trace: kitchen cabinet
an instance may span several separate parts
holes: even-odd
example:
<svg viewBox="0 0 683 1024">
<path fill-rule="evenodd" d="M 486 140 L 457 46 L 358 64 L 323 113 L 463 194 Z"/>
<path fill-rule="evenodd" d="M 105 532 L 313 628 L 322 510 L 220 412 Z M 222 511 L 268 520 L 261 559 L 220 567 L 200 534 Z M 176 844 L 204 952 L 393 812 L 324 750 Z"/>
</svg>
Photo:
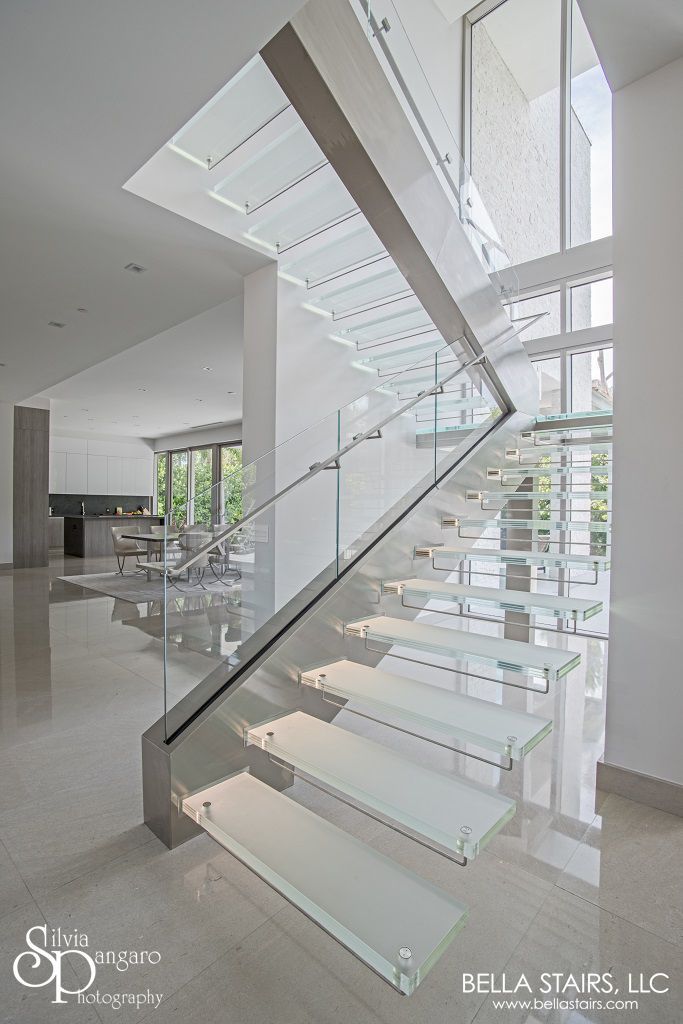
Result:
<svg viewBox="0 0 683 1024">
<path fill-rule="evenodd" d="M 87 455 L 83 453 L 74 453 L 70 452 L 66 454 L 66 487 L 64 493 L 79 494 L 87 495 Z"/>
<path fill-rule="evenodd" d="M 108 473 L 107 456 L 103 455 L 94 455 L 88 454 L 87 459 L 87 492 L 91 495 L 104 495 L 109 493 L 108 488 Z"/>
</svg>

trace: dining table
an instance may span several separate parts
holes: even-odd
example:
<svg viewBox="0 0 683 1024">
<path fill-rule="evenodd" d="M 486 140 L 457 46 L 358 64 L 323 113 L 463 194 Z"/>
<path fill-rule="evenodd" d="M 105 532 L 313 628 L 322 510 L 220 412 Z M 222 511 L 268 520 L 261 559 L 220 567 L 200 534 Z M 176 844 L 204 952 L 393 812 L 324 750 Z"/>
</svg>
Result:
<svg viewBox="0 0 683 1024">
<path fill-rule="evenodd" d="M 155 533 L 135 532 L 121 534 L 123 539 L 129 539 L 145 543 L 147 548 L 147 557 L 150 561 L 157 545 L 159 545 L 159 550 L 161 550 L 161 545 L 177 541 L 180 536 L 178 532 Z M 151 571 L 146 569 L 147 580 L 151 581 Z"/>
</svg>

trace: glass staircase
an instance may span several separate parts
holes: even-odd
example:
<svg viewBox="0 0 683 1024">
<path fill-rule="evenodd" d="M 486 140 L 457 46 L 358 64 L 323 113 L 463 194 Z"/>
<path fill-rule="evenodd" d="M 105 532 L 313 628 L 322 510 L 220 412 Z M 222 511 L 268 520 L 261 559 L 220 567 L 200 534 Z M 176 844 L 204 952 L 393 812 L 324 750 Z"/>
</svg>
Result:
<svg viewBox="0 0 683 1024">
<path fill-rule="evenodd" d="M 255 58 L 169 143 L 174 150 L 217 175 L 209 194 L 233 218 L 236 232 L 277 259 L 280 274 L 301 287 L 307 306 L 330 319 L 330 338 L 348 343 L 354 361 L 378 374 L 381 384 L 182 505 L 176 503 L 166 518 L 159 559 L 141 562 L 140 570 L 163 581 L 164 692 L 163 743 L 173 750 L 210 721 L 220 753 L 230 740 L 236 771 L 220 772 L 221 757 L 214 747 L 202 786 L 174 790 L 174 806 L 398 991 L 410 996 L 463 927 L 468 910 L 443 891 L 279 791 L 296 777 L 462 866 L 475 858 L 515 814 L 515 801 L 454 771 L 440 771 L 345 728 L 341 711 L 362 715 L 380 725 L 505 772 L 528 756 L 553 727 L 550 719 L 493 702 L 361 663 L 392 657 L 469 681 L 480 680 L 544 694 L 580 664 L 579 652 L 478 632 L 476 622 L 459 629 L 414 617 L 407 599 L 446 602 L 466 610 L 491 607 L 516 616 L 543 615 L 575 623 L 598 615 L 602 602 L 532 589 L 534 571 L 557 568 L 564 589 L 572 569 L 597 575 L 610 569 L 607 555 L 544 551 L 539 537 L 510 549 L 508 538 L 444 546 L 414 535 L 399 553 L 398 575 L 413 556 L 426 578 L 377 580 L 380 601 L 401 597 L 405 616 L 365 615 L 336 623 L 335 647 L 315 669 L 298 663 L 247 701 L 241 690 L 283 639 L 364 565 L 363 561 L 486 441 L 489 434 L 513 412 L 485 365 L 460 334 L 442 335 L 408 283 L 408 270 L 387 251 L 259 56 Z M 514 286 L 504 287 L 498 273 L 510 263 L 467 170 L 445 132 L 422 141 L 480 264 L 506 299 Z M 216 661 L 214 670 L 183 698 L 171 687 L 168 650 L 177 643 L 173 608 L 206 590 L 210 584 L 210 628 L 193 641 Z M 595 482 L 610 489 L 610 466 L 576 462 L 490 467 L 468 486 L 562 480 L 556 491 L 506 492 L 498 500 L 593 493 Z M 519 433 L 519 458 L 549 459 L 550 454 L 601 453 L 586 436 L 606 426 L 586 415 L 581 422 L 538 419 Z M 569 542 L 573 531 L 605 533 L 605 522 L 534 519 L 461 520 L 474 529 L 556 530 Z M 486 562 L 526 570 L 529 590 L 471 586 L 472 567 Z M 360 0 L 357 11 L 380 62 L 393 61 L 377 9 Z M 432 571 L 460 572 L 467 567 L 468 584 L 431 579 Z M 394 40 L 400 40 L 401 20 L 388 2 Z M 280 570 L 283 549 L 296 572 Z M 497 757 L 495 762 L 470 751 L 470 745 Z M 433 511 L 433 530 L 449 525 Z M 347 658 L 329 661 L 342 645 Z M 320 717 L 307 713 L 319 698 Z"/>
<path fill-rule="evenodd" d="M 399 577 L 379 580 L 380 605 L 400 598 L 401 618 L 386 611 L 349 620 L 338 626 L 346 657 L 296 668 L 292 710 L 268 714 L 264 702 L 259 720 L 242 722 L 242 743 L 250 765 L 176 797 L 178 809 L 402 994 L 411 994 L 461 930 L 468 911 L 449 895 L 305 807 L 285 790 L 294 778 L 462 867 L 469 865 L 515 815 L 515 800 L 454 770 L 435 769 L 381 741 L 384 733 L 405 733 L 416 743 L 440 748 L 503 773 L 513 771 L 551 731 L 552 719 L 420 679 L 420 666 L 464 679 L 545 694 L 563 679 L 568 686 L 581 655 L 571 647 L 572 628 L 599 615 L 603 601 L 563 592 L 547 593 L 529 574 L 549 568 L 606 573 L 610 559 L 599 554 L 550 553 L 537 537 L 508 549 L 505 541 L 462 540 L 458 545 L 417 545 L 403 554 L 431 561 L 433 570 L 469 573 L 469 580 Z M 402 400 L 382 385 L 333 417 L 331 434 L 322 423 L 287 443 L 277 452 L 278 473 L 269 476 L 260 465 L 245 467 L 204 505 L 218 509 L 210 538 L 195 552 L 173 554 L 173 533 L 168 522 L 164 558 L 145 564 L 162 577 L 169 593 L 204 559 L 245 611 L 258 608 L 264 565 L 254 541 L 261 527 L 268 552 L 267 519 L 289 495 L 302 494 L 331 467 L 337 529 L 343 507 L 344 465 L 362 450 L 398 452 L 405 441 L 392 436 L 392 424 L 406 425 L 424 403 L 451 402 L 436 356 L 432 369 L 437 381 L 425 396 Z M 547 629 L 534 616 L 566 623 L 567 649 L 480 632 L 476 622 L 491 610 L 523 618 L 529 629 Z M 567 520 L 510 520 L 502 518 L 452 520 L 473 529 L 556 529 L 566 538 L 607 524 Z M 414 476 L 424 493 L 486 437 L 483 432 L 456 457 L 434 434 L 429 473 Z M 527 572 L 525 589 L 474 585 L 471 577 L 479 562 Z M 434 602 L 470 619 L 466 629 L 424 620 Z M 381 732 L 372 740 L 329 718 L 343 714 L 369 719 Z M 255 619 L 229 655 L 225 666 L 236 675 L 258 625 Z M 355 558 L 364 548 L 345 545 L 341 530 L 334 578 L 342 579 L 344 558 Z M 464 365 L 462 375 L 477 375 L 467 386 L 486 390 L 484 366 Z M 389 658 L 410 664 L 409 675 L 387 671 L 382 662 Z M 304 588 L 321 597 L 330 579 L 313 578 Z M 276 788 L 264 781 L 266 763 L 282 774 Z M 241 496 L 242 517 L 229 521 L 237 490 Z M 244 536 L 251 537 L 251 553 L 240 562 Z M 502 495 L 528 501 L 530 492 L 517 491 Z M 571 499 L 576 493 L 570 481 L 559 494 Z M 289 606 L 270 607 L 267 623 Z M 337 445 L 322 458 L 326 437 Z M 499 492 L 466 491 L 468 499 Z M 308 520 L 301 543 L 308 543 L 311 525 Z M 366 665 L 367 657 L 381 657 L 380 665 Z"/>
</svg>

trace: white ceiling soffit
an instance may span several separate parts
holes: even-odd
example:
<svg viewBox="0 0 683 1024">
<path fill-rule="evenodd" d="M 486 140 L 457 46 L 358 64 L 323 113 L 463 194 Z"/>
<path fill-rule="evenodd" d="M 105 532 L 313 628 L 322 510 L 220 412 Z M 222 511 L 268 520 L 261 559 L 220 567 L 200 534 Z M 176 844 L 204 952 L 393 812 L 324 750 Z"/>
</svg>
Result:
<svg viewBox="0 0 683 1024">
<path fill-rule="evenodd" d="M 434 0 L 437 7 L 441 12 L 449 24 L 452 24 L 470 11 L 474 5 L 473 0 Z"/>
<path fill-rule="evenodd" d="M 560 3 L 556 0 L 511 0 L 497 8 L 481 21 L 506 65 L 529 101 L 559 87 L 560 73 Z M 572 74 L 577 75 L 596 65 L 598 58 L 583 20 L 579 17 L 575 21 L 573 36 Z"/>
<path fill-rule="evenodd" d="M 683 56 L 683 0 L 578 0 L 607 78 L 613 92 L 634 81 Z"/>
<path fill-rule="evenodd" d="M 121 188 L 131 174 L 183 124 L 297 11 L 301 0 L 261 0 L 256 4 L 206 0 L 199 6 L 182 0 L 70 0 L 58 4 L 39 0 L 10 0 L 0 5 L 0 301 L 0 399 L 18 401 L 240 293 L 243 275 L 263 265 L 267 257 L 131 194 Z M 131 262 L 148 268 L 140 275 L 123 270 Z"/>
<path fill-rule="evenodd" d="M 242 297 L 224 303 L 75 375 L 65 381 L 46 390 L 36 398 L 50 400 L 52 430 L 138 437 L 153 437 L 190 430 L 209 424 L 240 421 L 242 413 L 243 313 Z"/>
</svg>

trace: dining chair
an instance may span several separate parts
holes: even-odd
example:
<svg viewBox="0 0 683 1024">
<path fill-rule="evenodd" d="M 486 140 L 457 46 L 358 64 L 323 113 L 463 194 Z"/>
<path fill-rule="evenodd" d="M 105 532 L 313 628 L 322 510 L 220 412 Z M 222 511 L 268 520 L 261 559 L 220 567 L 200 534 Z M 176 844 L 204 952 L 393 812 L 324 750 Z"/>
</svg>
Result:
<svg viewBox="0 0 683 1024">
<path fill-rule="evenodd" d="M 139 545 L 137 541 L 128 537 L 124 537 L 123 534 L 140 533 L 140 527 L 136 525 L 127 527 L 113 526 L 110 527 L 112 536 L 113 546 L 119 569 L 117 573 L 123 577 L 126 557 L 134 556 L 138 562 L 141 555 L 145 553 L 145 549 Z"/>
</svg>

